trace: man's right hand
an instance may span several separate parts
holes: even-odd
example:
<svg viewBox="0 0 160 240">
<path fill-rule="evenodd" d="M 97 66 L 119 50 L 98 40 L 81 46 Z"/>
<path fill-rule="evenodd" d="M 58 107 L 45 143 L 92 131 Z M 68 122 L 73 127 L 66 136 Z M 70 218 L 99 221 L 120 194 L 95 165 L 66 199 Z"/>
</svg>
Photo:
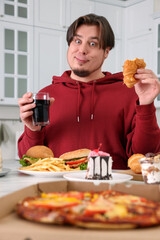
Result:
<svg viewBox="0 0 160 240">
<path fill-rule="evenodd" d="M 19 99 L 18 102 L 20 109 L 20 117 L 22 121 L 30 130 L 35 131 L 39 131 L 41 130 L 41 126 L 34 126 L 33 123 L 32 119 L 33 111 L 32 109 L 35 108 L 36 104 L 34 103 L 33 102 L 32 93 L 30 92 L 26 93 L 25 93 L 22 98 Z"/>
</svg>

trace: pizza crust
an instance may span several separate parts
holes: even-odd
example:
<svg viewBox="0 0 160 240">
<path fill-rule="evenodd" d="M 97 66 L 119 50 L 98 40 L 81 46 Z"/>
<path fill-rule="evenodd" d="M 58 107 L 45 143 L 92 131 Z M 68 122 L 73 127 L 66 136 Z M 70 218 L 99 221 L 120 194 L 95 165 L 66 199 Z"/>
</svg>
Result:
<svg viewBox="0 0 160 240">
<path fill-rule="evenodd" d="M 118 224 L 114 223 L 110 224 L 112 223 L 104 223 L 86 222 L 76 221 L 74 225 L 78 226 L 79 227 L 87 228 L 96 229 L 132 229 L 137 227 L 137 225 L 135 224 L 128 223 L 124 223 Z"/>
</svg>

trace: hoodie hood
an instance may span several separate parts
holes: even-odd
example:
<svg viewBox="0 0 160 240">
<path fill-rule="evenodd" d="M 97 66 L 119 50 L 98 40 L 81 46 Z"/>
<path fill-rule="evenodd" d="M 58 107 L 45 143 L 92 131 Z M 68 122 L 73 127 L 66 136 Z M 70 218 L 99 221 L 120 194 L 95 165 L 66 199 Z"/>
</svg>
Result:
<svg viewBox="0 0 160 240">
<path fill-rule="evenodd" d="M 92 87 L 91 95 L 90 110 L 91 108 L 90 115 L 90 119 L 93 120 L 94 118 L 94 104 L 95 104 L 94 100 L 94 96 L 96 85 L 112 84 L 113 83 L 123 81 L 123 73 L 121 72 L 114 74 L 109 73 L 111 72 L 103 72 L 103 73 L 105 76 L 103 78 L 97 79 L 87 82 L 83 82 L 75 80 L 71 78 L 70 77 L 71 71 L 65 71 L 62 75 L 61 77 L 55 76 L 53 76 L 52 80 L 52 84 L 56 85 L 57 84 L 63 84 L 68 87 L 77 89 L 77 122 L 81 121 L 80 120 L 80 101 L 82 96 L 81 95 L 81 88 L 87 86 L 87 85 L 91 85 Z"/>
<path fill-rule="evenodd" d="M 87 82 L 83 82 L 75 80 L 71 78 L 70 77 L 71 71 L 65 71 L 62 75 L 62 76 L 58 77 L 60 76 L 53 76 L 52 80 L 52 84 L 65 83 L 69 86 L 70 85 L 77 86 L 77 82 L 82 83 L 89 84 L 93 84 L 93 82 L 96 82 L 96 84 L 107 84 L 119 81 L 123 81 L 123 73 L 121 72 L 113 74 L 109 72 L 103 72 L 103 73 L 105 76 L 103 78 L 97 79 Z"/>
</svg>

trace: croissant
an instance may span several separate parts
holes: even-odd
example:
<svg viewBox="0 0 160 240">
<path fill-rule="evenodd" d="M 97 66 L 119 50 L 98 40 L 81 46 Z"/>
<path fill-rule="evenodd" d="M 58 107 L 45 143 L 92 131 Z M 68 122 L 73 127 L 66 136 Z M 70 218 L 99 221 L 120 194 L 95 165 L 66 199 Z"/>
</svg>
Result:
<svg viewBox="0 0 160 240">
<path fill-rule="evenodd" d="M 134 58 L 136 59 L 132 60 L 126 60 L 123 67 L 123 77 L 124 75 L 123 81 L 126 85 L 128 88 L 132 88 L 133 87 L 135 83 L 137 83 L 138 79 L 137 81 L 134 77 L 135 72 L 136 74 L 137 69 L 141 68 L 145 68 L 146 64 L 143 59 Z"/>
<path fill-rule="evenodd" d="M 133 172 L 138 174 L 141 173 L 141 166 L 138 160 L 145 157 L 143 154 L 133 154 L 128 160 L 128 166 Z"/>
</svg>

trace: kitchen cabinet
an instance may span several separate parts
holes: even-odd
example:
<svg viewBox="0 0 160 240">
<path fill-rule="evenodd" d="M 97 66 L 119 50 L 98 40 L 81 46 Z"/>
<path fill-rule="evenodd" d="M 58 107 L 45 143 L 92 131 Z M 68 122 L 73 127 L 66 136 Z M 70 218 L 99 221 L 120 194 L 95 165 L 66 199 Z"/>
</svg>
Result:
<svg viewBox="0 0 160 240">
<path fill-rule="evenodd" d="M 148 68 L 153 68 L 153 43 L 152 45 L 153 37 L 153 20 L 152 16 L 153 12 L 153 1 L 147 0 L 146 1 L 142 1 L 128 7 L 127 8 L 125 12 L 125 37 L 124 41 L 125 45 L 125 59 L 133 59 L 136 57 L 140 58 L 144 58 Z"/>
<path fill-rule="evenodd" d="M 13 23 L 19 23 L 23 24 L 32 25 L 33 23 L 33 2 L 35 1 L 29 0 L 1 0 L 0 3 L 0 21 L 5 21 Z"/>
<path fill-rule="evenodd" d="M 33 31 L 32 27 L 26 25 L 16 24 L 11 24 L 7 22 L 0 22 L 0 33 L 1 37 L 0 46 L 0 60 L 1 64 L 0 73 L 1 84 L 0 93 L 0 104 L 17 105 L 17 99 L 23 95 L 26 92 L 33 89 L 32 81 L 33 77 Z"/>
<path fill-rule="evenodd" d="M 63 30 L 65 29 L 66 19 L 66 10 L 65 12 L 66 6 L 66 0 L 34 0 L 34 26 L 53 29 Z"/>
<path fill-rule="evenodd" d="M 0 105 L 17 105 L 18 98 L 22 96 L 25 92 L 33 90 L 33 26 L 33 1 L 29 0 L 15 0 L 11 1 L 5 0 L 0 0 L 0 33 L 1 37 L 0 44 L 0 60 L 1 64 L 0 73 L 0 80 L 1 84 L 0 93 Z"/>
<path fill-rule="evenodd" d="M 152 15 L 153 13 L 153 1 L 149 0 L 144 0 L 146 1 L 141 1 L 126 8 L 125 24 L 126 28 L 126 35 L 128 39 L 133 38 L 137 36 L 144 35 L 149 33 L 152 31 L 153 23 Z"/>
<path fill-rule="evenodd" d="M 65 71 L 66 67 L 66 40 L 65 33 L 66 32 L 49 29 L 41 28 L 36 27 L 34 30 L 34 91 L 37 91 L 46 86 L 52 83 L 52 75 L 56 75 L 60 76 Z"/>
<path fill-rule="evenodd" d="M 85 0 L 44 0 L 35 0 L 34 3 L 34 25 L 36 26 L 53 29 L 62 30 L 62 31 L 67 29 L 74 20 L 79 16 L 94 12 L 94 2 Z"/>
</svg>

